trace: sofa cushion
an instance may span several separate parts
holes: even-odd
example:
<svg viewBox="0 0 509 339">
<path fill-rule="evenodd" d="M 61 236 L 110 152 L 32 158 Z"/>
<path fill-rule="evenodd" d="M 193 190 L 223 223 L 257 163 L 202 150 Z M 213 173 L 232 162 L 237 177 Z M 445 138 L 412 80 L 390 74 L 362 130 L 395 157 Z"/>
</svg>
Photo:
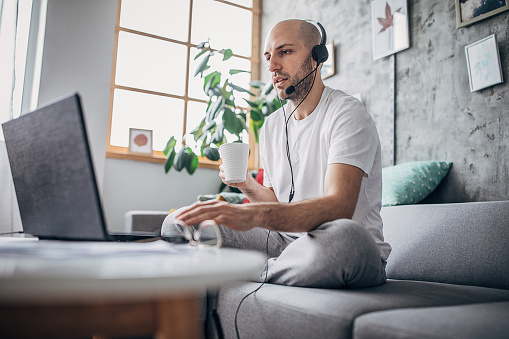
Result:
<svg viewBox="0 0 509 339">
<path fill-rule="evenodd" d="M 393 279 L 420 280 L 509 289 L 509 257 L 506 252 L 509 247 L 509 201 L 481 202 L 427 205 L 414 205 L 383 207 L 381 213 L 384 225 L 384 238 L 393 248 L 387 264 L 387 277 Z"/>
<path fill-rule="evenodd" d="M 497 338 L 504 339 L 508 337 L 509 331 L 509 302 L 499 302 L 453 306 L 385 311 L 372 313 L 361 316 L 354 321 L 354 337 L 358 339 L 387 338 L 423 339 L 456 338 L 468 339 L 487 338 L 493 339 Z"/>
<path fill-rule="evenodd" d="M 509 291 L 479 287 L 412 281 L 398 281 L 390 280 L 385 284 L 374 288 L 343 290 L 319 289 L 266 284 L 258 291 L 246 299 L 241 306 L 238 315 L 239 333 L 241 338 L 351 338 L 354 319 L 360 315 L 372 312 L 400 308 L 443 306 L 500 301 L 509 301 Z M 234 282 L 221 288 L 218 301 L 218 311 L 226 338 L 235 337 L 235 313 L 242 298 L 260 285 L 256 283 Z"/>
<path fill-rule="evenodd" d="M 382 206 L 391 206 L 398 205 L 415 204 L 426 198 L 429 194 L 435 190 L 448 173 L 452 163 L 450 162 L 428 161 L 415 161 L 382 168 L 382 175 L 383 182 L 382 195 Z"/>
</svg>

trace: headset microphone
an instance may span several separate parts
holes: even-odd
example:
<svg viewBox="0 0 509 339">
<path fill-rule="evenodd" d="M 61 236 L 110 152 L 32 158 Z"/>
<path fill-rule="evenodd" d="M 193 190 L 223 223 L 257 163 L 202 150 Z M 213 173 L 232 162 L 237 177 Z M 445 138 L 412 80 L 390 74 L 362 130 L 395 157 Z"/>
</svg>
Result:
<svg viewBox="0 0 509 339">
<path fill-rule="evenodd" d="M 289 86 L 285 89 L 285 93 L 288 95 L 293 94 L 291 93 L 295 92 L 295 87 L 296 87 L 300 84 L 307 78 L 316 71 L 317 71 L 318 65 L 317 66 L 317 67 L 309 73 L 303 78 L 295 85 L 291 85 Z"/>
</svg>

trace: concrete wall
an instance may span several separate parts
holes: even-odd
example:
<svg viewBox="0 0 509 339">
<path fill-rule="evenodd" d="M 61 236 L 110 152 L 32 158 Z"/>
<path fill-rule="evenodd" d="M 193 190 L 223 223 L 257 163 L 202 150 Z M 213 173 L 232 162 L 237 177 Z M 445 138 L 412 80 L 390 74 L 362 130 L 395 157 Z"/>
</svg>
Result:
<svg viewBox="0 0 509 339">
<path fill-rule="evenodd" d="M 198 169 L 192 177 L 185 172 L 179 173 L 173 171 L 165 176 L 163 165 L 105 158 L 113 46 L 117 4 L 117 0 L 49 0 L 48 4 L 46 33 L 43 58 L 39 104 L 44 104 L 64 95 L 77 91 L 81 94 L 96 172 L 101 189 L 107 222 L 110 229 L 119 230 L 123 228 L 123 217 L 126 212 L 134 209 L 167 210 L 189 204 L 195 201 L 198 194 L 216 193 L 219 187 L 220 181 L 216 170 Z"/>
<path fill-rule="evenodd" d="M 466 28 L 456 29 L 454 1 L 426 0 L 408 0 L 410 18 L 410 48 L 396 55 L 396 164 L 417 160 L 444 160 L 454 162 L 451 171 L 439 188 L 427 198 L 425 202 L 452 202 L 498 200 L 509 199 L 509 159 L 506 152 L 509 135 L 509 29 L 509 12 L 503 13 Z M 371 43 L 371 17 L 370 0 L 357 1 L 323 0 L 281 0 L 263 2 L 262 27 L 262 38 L 266 35 L 274 23 L 287 18 L 315 19 L 324 25 L 329 39 L 334 41 L 335 51 L 336 75 L 325 80 L 326 85 L 341 89 L 348 93 L 361 93 L 363 101 L 375 121 L 381 138 L 383 162 L 384 167 L 390 164 L 390 62 L 388 57 L 372 62 Z M 497 34 L 505 83 L 478 92 L 470 93 L 464 50 L 464 46 L 493 34 Z M 263 79 L 269 79 L 266 69 L 262 67 Z"/>
</svg>

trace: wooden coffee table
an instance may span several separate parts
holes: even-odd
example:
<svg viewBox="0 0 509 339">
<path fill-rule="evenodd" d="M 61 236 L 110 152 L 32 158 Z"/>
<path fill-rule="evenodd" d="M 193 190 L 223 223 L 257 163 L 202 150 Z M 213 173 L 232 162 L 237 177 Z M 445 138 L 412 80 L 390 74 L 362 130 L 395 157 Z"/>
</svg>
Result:
<svg viewBox="0 0 509 339">
<path fill-rule="evenodd" d="M 50 337 L 84 337 L 105 338 L 111 336 L 154 334 L 156 338 L 200 338 L 203 333 L 200 321 L 200 299 L 206 288 L 213 288 L 227 281 L 253 277 L 263 269 L 266 257 L 259 253 L 229 249 L 165 249 L 166 244 L 157 243 L 151 247 L 146 244 L 106 243 L 79 243 L 36 241 L 7 241 L 0 239 L 0 338 L 31 337 L 35 338 Z"/>
</svg>

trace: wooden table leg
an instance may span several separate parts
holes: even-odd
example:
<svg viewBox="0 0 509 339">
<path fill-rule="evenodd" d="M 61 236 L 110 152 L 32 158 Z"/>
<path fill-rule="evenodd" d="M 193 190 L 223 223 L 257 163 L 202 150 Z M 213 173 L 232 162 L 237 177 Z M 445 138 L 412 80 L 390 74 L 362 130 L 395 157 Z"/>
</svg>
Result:
<svg viewBox="0 0 509 339">
<path fill-rule="evenodd" d="M 156 339 L 194 339 L 201 338 L 202 334 L 202 330 L 199 319 L 200 314 L 199 309 L 199 298 L 197 294 L 185 294 L 187 295 L 176 296 L 158 301 L 156 308 L 157 323 L 156 324 Z"/>
</svg>

